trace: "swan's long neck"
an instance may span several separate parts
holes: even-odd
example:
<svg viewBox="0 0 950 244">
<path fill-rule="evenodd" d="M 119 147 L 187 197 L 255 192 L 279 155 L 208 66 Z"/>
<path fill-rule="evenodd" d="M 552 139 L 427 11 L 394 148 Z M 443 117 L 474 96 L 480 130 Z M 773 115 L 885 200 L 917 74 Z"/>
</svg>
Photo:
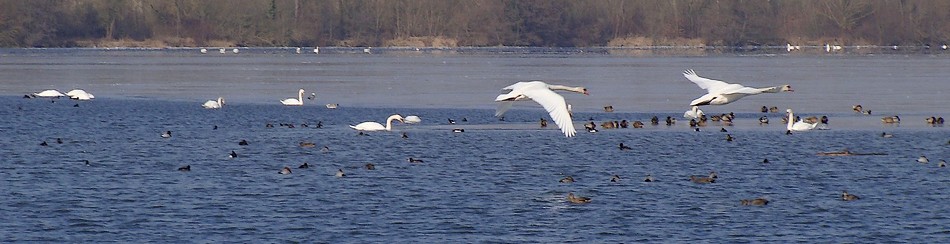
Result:
<svg viewBox="0 0 950 244">
<path fill-rule="evenodd" d="M 301 90 L 298 93 L 298 102 L 299 100 L 302 104 L 303 99 L 302 101 L 302 96 L 304 92 L 305 91 Z"/>
<path fill-rule="evenodd" d="M 548 89 L 553 90 L 562 90 L 575 92 L 584 94 L 584 88 L 580 87 L 574 87 L 559 85 L 548 85 Z"/>
<path fill-rule="evenodd" d="M 791 130 L 793 127 L 794 120 L 794 116 L 792 111 L 789 111 L 788 115 L 787 130 Z"/>
<path fill-rule="evenodd" d="M 387 119 L 385 130 L 386 129 L 387 131 L 391 131 L 392 125 L 392 121 L 396 119 L 397 118 L 391 117 Z"/>
<path fill-rule="evenodd" d="M 781 92 L 783 87 L 781 86 L 773 86 L 775 87 L 759 88 L 757 89 L 762 93 L 777 93 Z"/>
<path fill-rule="evenodd" d="M 217 102 L 219 106 L 223 105 L 223 98 L 221 97 L 220 96 L 217 100 Z"/>
</svg>

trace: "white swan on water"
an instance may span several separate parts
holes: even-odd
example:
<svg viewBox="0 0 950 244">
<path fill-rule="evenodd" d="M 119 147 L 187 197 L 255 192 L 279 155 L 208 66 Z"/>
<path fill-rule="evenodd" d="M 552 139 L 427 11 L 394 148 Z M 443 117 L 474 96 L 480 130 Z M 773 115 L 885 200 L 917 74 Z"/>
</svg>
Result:
<svg viewBox="0 0 950 244">
<path fill-rule="evenodd" d="M 754 88 L 736 84 L 727 83 L 722 81 L 710 79 L 698 76 L 692 69 L 684 71 L 683 75 L 689 80 L 697 85 L 701 88 L 707 90 L 708 93 L 694 100 L 690 104 L 691 106 L 714 105 L 724 105 L 735 101 L 743 97 L 763 93 L 793 92 L 790 85 L 786 85 L 762 88 Z"/>
<path fill-rule="evenodd" d="M 404 121 L 405 123 L 410 124 L 420 123 L 422 121 L 421 118 L 415 115 L 405 116 Z"/>
<path fill-rule="evenodd" d="M 95 96 L 83 90 L 79 89 L 74 89 L 64 94 L 67 96 L 71 98 L 71 99 L 82 100 L 90 100 L 95 98 Z"/>
<path fill-rule="evenodd" d="M 302 95 L 304 94 L 304 89 L 299 89 L 297 98 L 293 98 L 293 97 L 282 100 L 280 102 L 284 105 L 291 106 L 302 106 L 303 104 L 303 99 Z"/>
<path fill-rule="evenodd" d="M 541 81 L 531 81 L 529 82 L 518 82 L 502 89 L 505 90 L 511 90 L 511 92 L 497 96 L 495 101 L 500 103 L 495 115 L 500 118 L 512 105 L 514 101 L 521 101 L 530 99 L 535 101 L 547 110 L 553 120 L 567 137 L 571 137 L 575 135 L 576 131 L 567 104 L 562 96 L 552 90 L 565 90 L 590 95 L 585 87 L 571 87 L 559 85 L 550 85 Z"/>
<path fill-rule="evenodd" d="M 792 131 L 806 131 L 815 129 L 817 127 L 818 123 L 806 123 L 802 121 L 799 121 L 795 122 L 794 119 L 795 118 L 792 110 L 790 109 L 785 110 L 788 114 L 787 130 Z"/>
<path fill-rule="evenodd" d="M 224 103 L 223 97 L 218 97 L 217 100 L 209 100 L 202 104 L 202 107 L 209 109 L 217 109 L 222 107 Z"/>
<path fill-rule="evenodd" d="M 696 106 L 692 106 L 691 110 L 687 111 L 684 113 L 684 117 L 690 119 L 697 119 L 701 117 L 703 115 L 705 115 L 703 111 L 698 108 L 700 107 Z"/>
<path fill-rule="evenodd" d="M 398 114 L 395 114 L 388 117 L 386 121 L 386 125 L 384 126 L 377 122 L 365 122 L 355 125 L 350 125 L 350 127 L 356 130 L 363 131 L 380 131 L 382 130 L 391 131 L 393 120 L 397 120 L 401 122 L 405 122 L 402 116 Z"/>
<path fill-rule="evenodd" d="M 50 89 L 52 90 L 47 90 L 37 93 L 33 93 L 32 95 L 36 97 L 51 98 L 66 96 L 62 93 L 56 90 L 54 90 Z"/>
</svg>

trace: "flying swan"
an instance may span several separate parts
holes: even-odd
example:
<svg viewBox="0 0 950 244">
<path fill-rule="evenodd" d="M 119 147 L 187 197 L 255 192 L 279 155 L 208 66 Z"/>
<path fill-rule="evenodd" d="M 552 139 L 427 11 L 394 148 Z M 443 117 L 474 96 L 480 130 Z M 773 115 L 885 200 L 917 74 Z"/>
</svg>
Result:
<svg viewBox="0 0 950 244">
<path fill-rule="evenodd" d="M 815 129 L 817 127 L 818 123 L 814 123 L 814 124 L 801 121 L 794 122 L 794 118 L 795 118 L 792 110 L 790 109 L 785 110 L 788 114 L 787 130 L 790 131 L 806 131 Z"/>
<path fill-rule="evenodd" d="M 687 69 L 683 74 L 686 78 L 700 87 L 707 90 L 708 94 L 702 96 L 694 100 L 690 104 L 691 106 L 714 105 L 724 105 L 735 101 L 743 97 L 763 93 L 776 93 L 784 91 L 793 92 L 792 88 L 788 85 L 763 88 L 754 88 L 736 84 L 727 83 L 722 81 L 710 79 L 698 76 L 692 69 Z"/>
<path fill-rule="evenodd" d="M 398 114 L 395 114 L 388 117 L 386 121 L 386 126 L 376 122 L 365 122 L 355 125 L 350 125 L 350 127 L 356 130 L 361 131 L 379 131 L 383 130 L 387 131 L 391 131 L 393 120 L 397 120 L 401 122 L 405 122 L 402 116 Z"/>
<path fill-rule="evenodd" d="M 208 109 L 217 109 L 222 107 L 224 103 L 223 98 L 224 97 L 218 97 L 217 100 L 208 100 L 201 106 Z"/>
<path fill-rule="evenodd" d="M 297 98 L 293 98 L 293 97 L 282 100 L 281 101 L 282 105 L 293 106 L 301 106 L 303 105 L 303 101 L 302 96 L 304 92 L 304 89 L 299 89 Z"/>
<path fill-rule="evenodd" d="M 531 81 L 529 82 L 518 82 L 502 89 L 512 91 L 508 93 L 499 95 L 495 100 L 500 103 L 495 115 L 496 117 L 500 117 L 512 106 L 514 101 L 521 101 L 531 99 L 538 103 L 547 110 L 553 120 L 567 137 L 573 137 L 576 132 L 567 104 L 562 96 L 552 90 L 562 90 L 575 92 L 590 95 L 585 87 L 571 87 L 559 85 L 550 85 L 540 81 Z"/>
</svg>

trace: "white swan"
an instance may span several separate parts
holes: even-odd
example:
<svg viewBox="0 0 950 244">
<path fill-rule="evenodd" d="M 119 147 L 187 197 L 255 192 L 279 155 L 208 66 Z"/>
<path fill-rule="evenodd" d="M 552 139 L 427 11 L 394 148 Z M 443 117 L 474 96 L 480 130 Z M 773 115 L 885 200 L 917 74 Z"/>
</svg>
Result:
<svg viewBox="0 0 950 244">
<path fill-rule="evenodd" d="M 382 130 L 391 131 L 393 120 L 397 120 L 404 123 L 404 119 L 401 115 L 395 114 L 388 117 L 386 121 L 386 126 L 376 122 L 365 122 L 355 125 L 350 125 L 350 127 L 356 130 L 363 131 L 380 131 Z"/>
<path fill-rule="evenodd" d="M 812 124 L 810 123 L 806 123 L 802 121 L 799 121 L 795 122 L 794 119 L 795 118 L 792 110 L 790 109 L 785 110 L 788 114 L 787 130 L 792 131 L 806 131 L 815 129 L 817 127 L 817 123 Z"/>
<path fill-rule="evenodd" d="M 52 98 L 65 96 L 67 96 L 62 93 L 56 90 L 54 90 L 50 89 L 52 90 L 47 90 L 37 93 L 35 93 L 31 94 L 35 97 Z"/>
<path fill-rule="evenodd" d="M 414 115 L 410 115 L 405 117 L 404 120 L 405 123 L 410 124 L 420 123 L 422 121 L 420 117 Z"/>
<path fill-rule="evenodd" d="M 223 97 L 218 97 L 216 101 L 214 100 L 208 100 L 201 106 L 208 109 L 217 109 L 222 107 L 224 103 Z"/>
<path fill-rule="evenodd" d="M 512 106 L 514 101 L 519 101 L 531 99 L 538 103 L 547 110 L 553 120 L 567 137 L 571 137 L 575 135 L 576 131 L 567 104 L 562 96 L 552 90 L 565 90 L 590 95 L 585 87 L 572 87 L 557 85 L 550 85 L 540 81 L 531 81 L 529 82 L 518 82 L 502 89 L 512 91 L 508 93 L 499 95 L 495 100 L 500 103 L 495 115 L 496 117 L 500 117 Z"/>
<path fill-rule="evenodd" d="M 293 97 L 282 100 L 280 102 L 284 105 L 291 106 L 302 106 L 303 104 L 303 99 L 302 95 L 304 94 L 304 89 L 299 89 L 297 98 L 293 98 Z"/>
<path fill-rule="evenodd" d="M 698 108 L 700 107 L 696 106 L 692 106 L 692 109 L 684 113 L 684 117 L 690 119 L 697 119 L 701 117 L 703 115 L 705 115 L 703 111 Z"/>
<path fill-rule="evenodd" d="M 79 89 L 74 89 L 64 94 L 72 99 L 81 100 L 90 100 L 95 98 L 95 96 L 83 90 Z"/>
<path fill-rule="evenodd" d="M 730 103 L 749 95 L 754 95 L 762 93 L 776 93 L 784 91 L 793 92 L 792 88 L 788 85 L 763 88 L 754 88 L 736 84 L 727 83 L 722 81 L 710 79 L 698 76 L 692 69 L 684 71 L 683 76 L 703 89 L 707 89 L 708 93 L 694 100 L 690 104 L 691 106 L 714 105 L 722 105 Z"/>
</svg>

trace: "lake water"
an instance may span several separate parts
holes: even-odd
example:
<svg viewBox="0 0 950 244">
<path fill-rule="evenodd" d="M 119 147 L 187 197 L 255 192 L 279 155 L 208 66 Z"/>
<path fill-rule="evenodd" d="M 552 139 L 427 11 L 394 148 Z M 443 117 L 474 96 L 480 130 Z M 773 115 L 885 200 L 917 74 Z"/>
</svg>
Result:
<svg viewBox="0 0 950 244">
<path fill-rule="evenodd" d="M 950 117 L 948 54 L 768 55 L 638 56 L 575 52 L 404 52 L 364 54 L 326 51 L 319 54 L 294 54 L 288 49 L 242 49 L 241 54 L 199 54 L 193 50 L 0 49 L 0 217 L 0 242 L 308 242 L 609 242 L 887 242 L 950 243 L 950 168 L 937 168 L 937 161 L 950 159 L 950 128 L 925 124 L 925 116 Z M 547 115 L 535 103 L 520 103 L 501 121 L 493 117 L 493 98 L 512 82 L 537 79 L 589 88 L 591 95 L 565 94 L 575 110 L 575 124 L 626 119 L 648 122 L 643 129 L 607 129 L 566 139 L 553 125 L 542 130 L 536 122 Z M 752 96 L 728 105 L 703 107 L 707 114 L 736 112 L 737 122 L 729 127 L 715 122 L 695 132 L 682 117 L 689 101 L 705 93 L 680 74 L 689 67 L 702 76 L 760 87 L 790 83 L 796 92 Z M 760 106 L 791 108 L 803 116 L 830 116 L 830 130 L 786 134 L 781 113 L 759 113 Z M 415 125 L 395 124 L 392 132 L 376 132 L 361 136 L 346 125 L 381 120 L 394 113 L 421 116 L 424 122 Z M 23 99 L 22 95 L 47 89 L 68 90 L 79 87 L 97 95 L 93 101 Z M 294 95 L 300 87 L 318 95 L 301 107 L 284 107 L 277 101 Z M 703 185 L 689 182 L 689 175 L 705 175 L 714 170 L 720 176 L 716 183 Z M 816 153 L 843 150 L 887 155 L 838 157 L 820 156 Z M 199 104 L 222 95 L 228 104 L 221 110 L 205 110 Z M 590 204 L 569 204 L 564 197 L 570 192 L 594 199 Z M 680 118 L 674 126 L 648 124 L 651 116 Z M 768 198 L 767 206 L 740 206 L 740 199 Z M 901 115 L 901 125 L 882 125 L 881 116 Z M 839 200 L 843 189 L 862 199 L 849 202 Z M 874 115 L 852 113 L 853 104 L 861 104 Z M 761 126 L 756 119 L 766 114 L 773 122 Z M 294 169 L 290 176 L 276 173 L 285 165 Z M 564 176 L 574 176 L 576 183 L 558 183 Z M 928 165 L 915 162 L 921 154 L 930 158 Z M 340 109 L 326 109 L 325 103 L 340 103 Z M 343 179 L 333 176 L 339 168 L 347 173 Z M 299 142 L 314 142 L 316 147 L 299 147 Z M 658 178 L 656 182 L 641 181 L 648 174 Z M 408 157 L 423 159 L 424 163 L 408 163 Z M 190 173 L 175 170 L 190 164 Z M 619 142 L 634 150 L 618 150 Z M 610 104 L 617 112 L 602 112 Z M 172 130 L 171 139 L 158 136 Z M 726 133 L 738 139 L 727 143 Z"/>
</svg>

